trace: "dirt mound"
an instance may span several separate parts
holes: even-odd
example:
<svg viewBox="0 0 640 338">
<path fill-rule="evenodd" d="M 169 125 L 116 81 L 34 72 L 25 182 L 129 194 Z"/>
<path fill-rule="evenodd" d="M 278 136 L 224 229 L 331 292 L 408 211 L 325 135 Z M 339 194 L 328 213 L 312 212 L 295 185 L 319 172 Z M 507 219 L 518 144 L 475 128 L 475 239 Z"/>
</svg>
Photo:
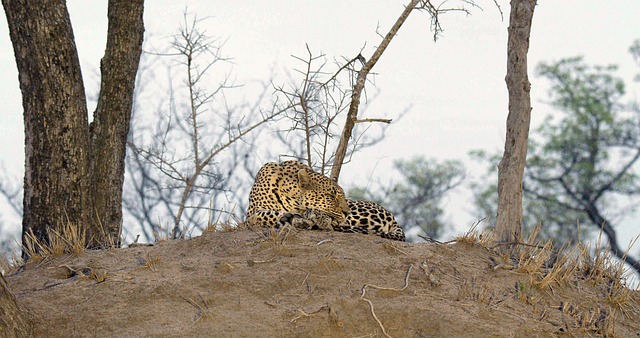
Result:
<svg viewBox="0 0 640 338">
<path fill-rule="evenodd" d="M 162 242 L 152 246 L 99 251 L 87 251 L 77 257 L 57 258 L 7 274 L 6 279 L 19 304 L 26 309 L 33 322 L 35 336 L 87 337 L 188 336 L 382 336 L 413 337 L 499 336 L 610 335 L 633 337 L 640 335 L 640 324 L 635 317 L 640 314 L 639 296 L 631 292 L 622 305 L 612 302 L 611 285 L 590 283 L 586 279 L 574 277 L 562 283 L 542 287 L 534 285 L 532 275 L 501 268 L 500 257 L 479 245 L 464 244 L 401 243 L 366 235 L 310 231 L 267 236 L 259 231 L 243 230 L 230 232 L 208 232 L 191 240 Z"/>
</svg>

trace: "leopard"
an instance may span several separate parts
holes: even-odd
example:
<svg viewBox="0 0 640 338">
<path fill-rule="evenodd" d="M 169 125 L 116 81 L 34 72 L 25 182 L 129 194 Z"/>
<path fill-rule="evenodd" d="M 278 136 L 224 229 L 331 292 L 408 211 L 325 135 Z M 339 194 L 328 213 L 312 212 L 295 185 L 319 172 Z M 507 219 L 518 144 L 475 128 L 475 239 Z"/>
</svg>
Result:
<svg viewBox="0 0 640 338">
<path fill-rule="evenodd" d="M 405 236 L 401 226 L 397 222 L 393 214 L 380 205 L 372 201 L 347 199 L 343 189 L 332 179 L 316 172 L 309 166 L 293 160 L 280 163 L 270 162 L 266 164 L 259 170 L 249 196 L 249 205 L 246 215 L 246 222 L 251 225 L 257 225 L 265 227 L 281 227 L 289 223 L 297 228 L 316 230 L 330 230 L 354 233 L 372 234 L 388 239 L 400 241 L 405 241 Z"/>
<path fill-rule="evenodd" d="M 405 241 L 406 239 L 404 232 L 392 213 L 376 202 L 365 200 L 346 199 L 350 212 L 347 216 L 345 222 L 338 227 L 333 229 L 338 231 L 368 234 L 373 234 L 388 239 L 399 241 Z"/>
<path fill-rule="evenodd" d="M 350 212 L 343 189 L 333 180 L 321 174 L 317 173 L 310 167 L 297 161 L 291 160 L 280 163 L 270 162 L 266 164 L 259 170 L 249 195 L 249 205 L 246 215 L 246 222 L 252 225 L 258 224 L 269 227 L 280 226 L 289 223 L 295 223 L 296 227 L 318 228 L 328 230 L 338 226 L 346 221 L 346 217 Z"/>
</svg>

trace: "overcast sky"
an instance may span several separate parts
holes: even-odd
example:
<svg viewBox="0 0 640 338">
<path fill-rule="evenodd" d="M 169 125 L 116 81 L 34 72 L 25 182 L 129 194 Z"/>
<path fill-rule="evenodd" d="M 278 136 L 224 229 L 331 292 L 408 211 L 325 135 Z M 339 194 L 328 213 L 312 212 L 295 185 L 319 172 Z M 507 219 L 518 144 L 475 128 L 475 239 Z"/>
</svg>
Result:
<svg viewBox="0 0 640 338">
<path fill-rule="evenodd" d="M 507 93 L 504 81 L 506 69 L 506 46 L 509 9 L 508 1 L 498 1 L 504 13 L 504 21 L 492 0 L 476 0 L 482 9 L 471 9 L 471 15 L 450 12 L 440 19 L 445 32 L 433 43 L 429 19 L 425 13 L 413 12 L 375 68 L 377 99 L 368 106 L 367 116 L 394 118 L 408 106 L 412 109 L 388 128 L 385 140 L 373 149 L 364 150 L 344 169 L 341 183 L 347 187 L 353 183 L 364 185 L 370 177 L 382 177 L 394 159 L 420 155 L 430 158 L 465 160 L 470 175 L 484 169 L 468 160 L 467 154 L 471 149 L 499 150 L 503 147 L 507 109 Z M 217 1 L 147 0 L 144 17 L 147 41 L 154 46 L 163 46 L 182 21 L 184 8 L 202 18 L 211 17 L 204 23 L 208 33 L 226 39 L 223 52 L 234 59 L 233 73 L 238 84 L 278 77 L 296 65 L 290 55 L 305 55 L 305 43 L 314 51 L 325 53 L 330 58 L 344 56 L 352 59 L 364 47 L 363 55 L 368 59 L 380 40 L 375 30 L 386 33 L 403 9 L 403 1 L 376 0 L 353 1 Z M 640 0 L 622 0 L 611 2 L 588 0 L 541 0 L 535 10 L 529 56 L 529 64 L 533 98 L 532 129 L 552 110 L 544 104 L 547 86 L 544 80 L 533 76 L 533 69 L 540 61 L 551 61 L 584 54 L 586 62 L 594 64 L 620 64 L 619 74 L 630 84 L 639 70 L 627 52 L 631 43 L 640 37 Z M 21 179 L 24 163 L 23 147 L 24 143 L 21 100 L 17 72 L 5 16 L 0 17 L 0 126 L 0 159 L 9 174 Z M 105 47 L 106 29 L 106 1 L 68 1 L 88 93 L 96 93 L 96 72 Z M 456 232 L 460 233 L 475 221 L 470 213 L 472 200 L 467 189 L 460 189 L 446 201 L 447 219 L 456 225 Z M 623 219 L 621 242 L 627 244 L 631 237 L 639 234 L 638 216 Z M 638 86 L 628 88 L 629 98 L 638 99 Z M 253 94 L 245 91 L 244 96 L 249 97 Z"/>
</svg>

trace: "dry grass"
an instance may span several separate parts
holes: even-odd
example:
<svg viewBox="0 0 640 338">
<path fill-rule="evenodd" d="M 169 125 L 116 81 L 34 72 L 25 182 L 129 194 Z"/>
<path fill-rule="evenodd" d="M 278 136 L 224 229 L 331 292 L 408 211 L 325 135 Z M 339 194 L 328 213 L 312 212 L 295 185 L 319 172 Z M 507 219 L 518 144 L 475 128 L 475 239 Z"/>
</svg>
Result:
<svg viewBox="0 0 640 338">
<path fill-rule="evenodd" d="M 611 309 L 619 311 L 623 315 L 629 318 L 640 317 L 640 314 L 632 305 L 635 301 L 634 291 L 628 288 L 625 283 L 627 272 L 624 267 L 624 263 L 613 258 L 609 251 L 603 251 L 597 246 L 594 254 L 585 246 L 580 245 L 580 254 L 576 256 L 577 263 L 582 267 L 579 271 L 583 278 L 592 285 L 601 287 L 606 301 L 610 305 Z"/>
<path fill-rule="evenodd" d="M 52 228 L 47 228 L 47 233 L 48 241 L 39 240 L 30 228 L 25 235 L 25 243 L 22 249 L 24 254 L 28 256 L 32 262 L 39 262 L 49 257 L 59 257 L 66 254 L 80 255 L 87 247 L 86 231 L 81 227 L 70 222 L 65 222 L 59 231 Z"/>
<path fill-rule="evenodd" d="M 551 240 L 543 243 L 537 240 L 539 229 L 535 229 L 523 242 L 504 243 L 513 246 L 507 255 L 497 251 L 493 252 L 501 258 L 502 262 L 494 262 L 494 269 L 503 268 L 527 275 L 530 283 L 516 283 L 516 297 L 523 302 L 537 307 L 543 302 L 541 291 L 551 297 L 545 302 L 555 302 L 560 304 L 559 308 L 570 320 L 565 322 L 566 329 L 589 334 L 593 333 L 607 337 L 615 336 L 614 325 L 618 316 L 622 315 L 628 318 L 639 318 L 634 291 L 626 286 L 626 273 L 623 262 L 613 257 L 609 250 L 598 245 L 592 250 L 587 245 L 581 244 L 572 247 L 566 246 L 556 250 Z M 569 304 L 562 301 L 562 297 L 555 294 L 554 287 L 572 288 L 573 282 L 580 279 L 600 289 L 601 293 L 595 297 L 607 305 L 603 307 L 594 301 L 579 305 Z M 491 240 L 491 233 L 480 232 L 474 226 L 463 236 L 455 238 L 455 242 L 479 245 L 491 250 L 497 247 Z M 482 302 L 487 291 L 469 285 L 469 298 Z"/>
<path fill-rule="evenodd" d="M 150 270 L 155 272 L 157 269 L 158 265 L 160 262 L 160 258 L 157 256 L 152 256 L 149 254 L 148 253 L 145 259 L 144 258 L 144 262 L 143 266 L 150 269 Z"/>
<path fill-rule="evenodd" d="M 490 305 L 496 300 L 496 296 L 495 291 L 479 282 L 475 276 L 473 276 L 469 279 L 463 280 L 461 284 L 459 289 L 459 293 L 458 297 L 461 299 L 468 300 L 484 304 Z"/>
<path fill-rule="evenodd" d="M 106 281 L 108 273 L 105 271 L 99 270 L 94 270 L 96 269 L 92 270 L 90 276 L 88 277 L 94 280 L 98 283 L 102 283 L 102 282 Z"/>
<path fill-rule="evenodd" d="M 192 306 L 193 306 L 196 311 L 195 317 L 193 321 L 194 324 L 203 318 L 206 318 L 210 316 L 210 310 L 209 306 L 205 300 L 201 295 L 198 295 L 198 300 L 195 300 L 189 297 L 181 296 L 182 299 Z"/>
<path fill-rule="evenodd" d="M 8 252 L 4 252 L 0 253 L 0 274 L 4 274 L 7 271 L 9 271 L 13 268 L 23 263 L 21 255 L 20 244 L 16 242 L 14 247 Z"/>
<path fill-rule="evenodd" d="M 479 230 L 478 225 L 485 219 L 481 219 L 474 224 L 472 226 L 464 235 L 455 237 L 452 241 L 447 242 L 444 244 L 453 243 L 451 242 L 473 245 L 477 245 L 488 248 L 495 242 L 493 229 L 489 229 Z"/>
<path fill-rule="evenodd" d="M 226 220 L 222 221 L 221 220 L 224 210 L 219 211 L 215 220 L 213 219 L 214 211 L 212 200 L 208 209 L 209 213 L 207 226 L 204 231 L 221 231 L 225 232 L 230 231 L 235 231 L 243 222 L 235 216 L 234 212 L 236 207 L 235 205 L 227 215 Z"/>
</svg>

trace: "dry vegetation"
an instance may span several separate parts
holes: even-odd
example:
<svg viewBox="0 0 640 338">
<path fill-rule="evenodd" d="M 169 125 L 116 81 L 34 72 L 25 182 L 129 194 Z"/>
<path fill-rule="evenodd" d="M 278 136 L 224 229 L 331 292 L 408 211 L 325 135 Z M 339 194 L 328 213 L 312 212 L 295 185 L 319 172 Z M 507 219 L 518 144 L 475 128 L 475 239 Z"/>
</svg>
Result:
<svg viewBox="0 0 640 338">
<path fill-rule="evenodd" d="M 81 236 L 69 229 L 26 265 L 12 269 L 6 276 L 9 286 L 34 323 L 34 336 L 255 336 L 447 336 L 584 336 L 631 337 L 640 335 L 640 293 L 625 287 L 623 267 L 605 254 L 592 255 L 584 246 L 558 252 L 553 250 L 550 243 L 536 243 L 533 236 L 524 243 L 518 243 L 515 255 L 502 254 L 492 246 L 491 234 L 472 229 L 465 235 L 446 243 L 401 243 L 366 235 L 331 232 L 257 229 L 231 230 L 225 226 L 189 240 L 163 241 L 152 246 L 134 245 L 129 248 L 98 251 L 77 250 Z"/>
</svg>

